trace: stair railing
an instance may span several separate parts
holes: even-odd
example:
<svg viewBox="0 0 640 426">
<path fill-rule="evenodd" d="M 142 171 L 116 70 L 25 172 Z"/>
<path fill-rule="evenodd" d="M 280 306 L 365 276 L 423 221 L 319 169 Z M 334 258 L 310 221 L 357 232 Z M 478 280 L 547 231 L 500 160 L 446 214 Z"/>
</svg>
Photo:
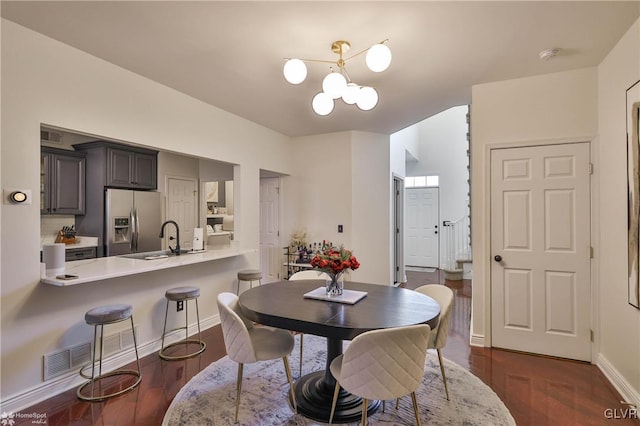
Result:
<svg viewBox="0 0 640 426">
<path fill-rule="evenodd" d="M 445 248 L 445 269 L 451 270 L 458 269 L 457 261 L 464 259 L 471 259 L 470 232 L 470 224 L 468 214 L 459 219 L 452 221 L 443 221 L 443 237 Z"/>
</svg>

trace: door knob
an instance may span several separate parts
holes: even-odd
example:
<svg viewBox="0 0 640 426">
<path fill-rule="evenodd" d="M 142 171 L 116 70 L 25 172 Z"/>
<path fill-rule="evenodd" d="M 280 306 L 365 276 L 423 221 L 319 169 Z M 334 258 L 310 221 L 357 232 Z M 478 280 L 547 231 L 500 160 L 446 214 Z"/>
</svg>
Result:
<svg viewBox="0 0 640 426">
<path fill-rule="evenodd" d="M 500 255 L 496 255 L 495 254 L 494 259 L 496 262 L 500 262 L 502 261 L 502 257 Z"/>
</svg>

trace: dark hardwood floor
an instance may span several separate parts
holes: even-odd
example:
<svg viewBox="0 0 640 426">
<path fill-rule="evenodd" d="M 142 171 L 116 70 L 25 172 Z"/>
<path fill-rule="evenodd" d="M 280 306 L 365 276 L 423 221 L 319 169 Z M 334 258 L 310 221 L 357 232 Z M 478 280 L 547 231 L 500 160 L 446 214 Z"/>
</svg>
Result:
<svg viewBox="0 0 640 426">
<path fill-rule="evenodd" d="M 618 426 L 640 425 L 640 421 L 621 418 L 628 408 L 620 403 L 620 397 L 596 366 L 586 363 L 570 361 L 494 349 L 470 347 L 468 342 L 471 307 L 471 283 L 467 279 L 460 282 L 444 281 L 439 272 L 409 272 L 406 287 L 413 288 L 429 283 L 443 283 L 454 290 L 455 296 L 449 338 L 442 355 L 472 372 L 493 389 L 510 410 L 518 425 L 597 425 L 610 424 Z M 220 327 L 216 326 L 202 332 L 208 348 L 200 356 L 182 361 L 162 361 L 155 353 L 142 359 L 143 380 L 136 389 L 122 396 L 103 402 L 90 403 L 78 401 L 73 389 L 21 411 L 25 414 L 36 414 L 46 419 L 48 425 L 159 425 L 170 402 L 183 385 L 203 368 L 225 355 Z M 17 419 L 16 425 L 33 424 L 32 419 Z"/>
</svg>

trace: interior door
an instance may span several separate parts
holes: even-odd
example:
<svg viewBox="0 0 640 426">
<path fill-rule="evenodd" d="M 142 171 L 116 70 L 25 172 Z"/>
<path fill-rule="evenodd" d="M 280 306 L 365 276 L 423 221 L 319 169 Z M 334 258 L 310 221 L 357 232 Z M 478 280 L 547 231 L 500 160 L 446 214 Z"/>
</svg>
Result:
<svg viewBox="0 0 640 426">
<path fill-rule="evenodd" d="M 394 284 L 406 281 L 405 277 L 404 252 L 404 180 L 395 176 L 393 179 L 393 217 L 392 224 L 394 268 Z"/>
<path fill-rule="evenodd" d="M 492 346 L 588 361 L 591 357 L 590 330 L 590 206 L 589 143 L 581 143 L 491 150 L 491 276 Z"/>
<path fill-rule="evenodd" d="M 180 230 L 180 242 L 181 248 L 191 249 L 193 242 L 193 231 L 197 224 L 197 203 L 198 197 L 197 184 L 196 180 L 189 178 L 183 178 L 171 177 L 167 179 L 167 201 L 166 220 L 173 220 L 178 223 Z M 165 236 L 168 245 L 175 248 L 175 241 L 168 240 L 172 235 L 175 239 L 175 230 L 173 226 L 167 226 L 165 229 Z"/>
<path fill-rule="evenodd" d="M 261 268 L 264 283 L 278 281 L 280 278 L 283 252 L 279 242 L 279 178 L 261 178 L 260 183 L 260 248 Z"/>
<path fill-rule="evenodd" d="M 405 262 L 407 266 L 428 267 L 439 268 L 439 236 L 438 232 L 439 212 L 439 199 L 438 188 L 407 188 L 405 195 L 406 199 L 406 225 L 405 223 L 406 237 Z"/>
</svg>

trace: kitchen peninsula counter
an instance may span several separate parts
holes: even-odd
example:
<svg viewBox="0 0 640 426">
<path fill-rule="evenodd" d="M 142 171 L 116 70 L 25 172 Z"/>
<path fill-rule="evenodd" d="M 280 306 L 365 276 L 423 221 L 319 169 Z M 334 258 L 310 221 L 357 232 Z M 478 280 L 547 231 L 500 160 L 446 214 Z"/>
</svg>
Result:
<svg viewBox="0 0 640 426">
<path fill-rule="evenodd" d="M 68 286 L 88 283 L 120 277 L 199 263 L 234 257 L 256 252 L 256 249 L 222 248 L 224 249 L 208 249 L 204 252 L 184 253 L 178 256 L 172 256 L 150 260 L 140 259 L 134 259 L 116 256 L 74 261 L 65 263 L 65 274 L 74 275 L 78 278 L 66 280 L 58 279 L 54 277 L 42 277 L 41 282 L 45 284 L 57 286 Z"/>
</svg>

